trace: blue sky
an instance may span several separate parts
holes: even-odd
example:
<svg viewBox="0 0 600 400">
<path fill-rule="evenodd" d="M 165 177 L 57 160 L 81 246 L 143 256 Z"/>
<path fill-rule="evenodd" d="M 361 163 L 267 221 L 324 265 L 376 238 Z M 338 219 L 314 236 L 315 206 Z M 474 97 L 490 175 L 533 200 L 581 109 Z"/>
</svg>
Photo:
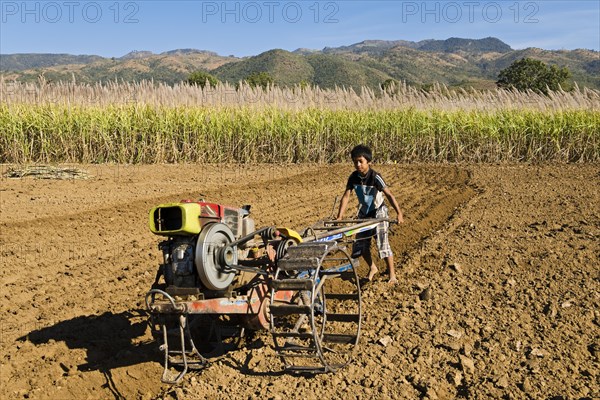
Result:
<svg viewBox="0 0 600 400">
<path fill-rule="evenodd" d="M 0 53 L 50 53 L 95 54 L 108 57 L 119 57 L 133 50 L 147 50 L 157 53 L 179 48 L 193 48 L 213 51 L 223 55 L 250 56 L 275 48 L 293 50 L 300 48 L 320 49 L 356 43 L 366 39 L 403 40 L 446 39 L 450 37 L 477 38 L 492 36 L 499 38 L 514 48 L 538 47 L 546 49 L 569 49 L 582 48 L 600 50 L 600 0 L 576 1 L 545 0 L 539 1 L 327 1 L 282 1 L 276 0 L 254 1 L 134 1 L 100 0 L 12 1 L 0 0 Z"/>
</svg>

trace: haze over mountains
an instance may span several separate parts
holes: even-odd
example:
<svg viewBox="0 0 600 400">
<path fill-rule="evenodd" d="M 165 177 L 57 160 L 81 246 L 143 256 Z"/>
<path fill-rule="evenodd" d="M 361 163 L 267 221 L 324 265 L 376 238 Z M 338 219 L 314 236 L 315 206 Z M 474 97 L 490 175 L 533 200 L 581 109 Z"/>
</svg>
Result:
<svg viewBox="0 0 600 400">
<path fill-rule="evenodd" d="M 305 83 L 327 88 L 342 86 L 357 89 L 362 86 L 376 88 L 387 79 L 394 79 L 423 88 L 436 82 L 456 87 L 492 88 L 500 70 L 508 66 L 517 59 L 529 57 L 560 66 L 566 66 L 572 72 L 573 80 L 581 87 L 600 89 L 600 52 L 582 49 L 572 50 L 546 50 L 535 48 L 515 50 L 499 39 L 489 37 L 482 39 L 451 38 L 444 40 L 426 40 L 415 42 L 400 40 L 393 41 L 369 40 L 346 46 L 325 48 L 321 50 L 299 49 L 292 52 L 279 49 L 270 50 L 255 56 L 242 58 L 220 55 L 210 51 L 191 49 L 178 49 L 156 54 L 146 51 L 135 51 L 118 58 L 108 58 L 92 55 L 46 54 L 20 54 L 0 55 L 0 73 L 6 80 L 35 81 L 41 73 L 49 81 L 76 81 L 84 83 L 92 83 L 100 81 L 128 81 L 151 80 L 174 84 L 185 80 L 191 72 L 200 70 L 209 72 L 221 80 L 236 83 L 254 72 L 268 72 L 278 85 L 291 85 Z"/>
</svg>

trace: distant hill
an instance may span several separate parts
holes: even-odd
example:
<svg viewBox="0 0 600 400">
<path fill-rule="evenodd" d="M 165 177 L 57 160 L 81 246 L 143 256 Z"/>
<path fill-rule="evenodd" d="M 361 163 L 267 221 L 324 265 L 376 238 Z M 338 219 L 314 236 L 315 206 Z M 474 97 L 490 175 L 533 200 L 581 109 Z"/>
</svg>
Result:
<svg viewBox="0 0 600 400">
<path fill-rule="evenodd" d="M 49 57 L 48 59 L 54 62 L 50 65 L 44 61 L 46 55 L 36 55 L 29 60 L 29 68 L 20 68 L 11 60 L 15 59 L 22 60 L 24 55 L 0 55 L 2 67 L 0 71 L 6 79 L 16 79 L 22 81 L 35 81 L 42 72 L 47 81 L 70 81 L 74 79 L 79 82 L 86 83 L 114 81 L 132 81 L 151 80 L 174 84 L 185 80 L 191 72 L 199 70 L 210 71 L 228 62 L 240 61 L 236 58 L 220 56 L 212 52 L 190 49 L 185 49 L 156 54 L 146 51 L 138 51 L 129 53 L 119 58 L 107 58 L 96 56 L 87 56 L 93 58 L 81 60 L 77 63 L 70 62 L 68 58 L 61 58 L 65 62 L 59 63 L 58 57 Z M 4 64 L 5 57 L 11 62 Z M 24 61 L 20 61 L 21 66 L 26 63 Z M 13 68 L 3 68 L 7 65 Z"/>
<path fill-rule="evenodd" d="M 222 81 L 239 82 L 252 73 L 257 72 L 267 72 L 272 76 L 277 84 L 285 86 L 291 86 L 303 83 L 311 84 L 326 88 L 332 88 L 336 86 L 345 86 L 357 89 L 363 86 L 375 87 L 390 76 L 377 69 L 350 60 L 342 57 L 319 53 L 314 53 L 306 55 L 301 55 L 282 50 L 272 50 L 244 60 L 225 64 L 211 72 Z"/>
<path fill-rule="evenodd" d="M 450 38 L 446 40 L 430 40 L 421 42 L 417 49 L 420 50 L 432 52 L 460 52 L 458 51 L 473 53 L 487 53 L 491 52 L 500 53 L 506 53 L 512 51 L 511 47 L 497 38 L 490 37 L 477 40 L 470 39 L 454 38 Z"/>
<path fill-rule="evenodd" d="M 150 57 L 154 55 L 151 51 L 141 51 L 135 50 L 119 58 L 120 60 L 124 60 L 141 59 Z"/>
<path fill-rule="evenodd" d="M 348 59 L 342 58 L 327 54 L 314 54 L 307 57 L 308 61 L 313 67 L 315 71 L 315 76 L 312 83 L 318 86 L 326 88 L 332 88 L 336 86 L 343 87 L 341 86 L 350 87 L 357 91 L 364 86 L 373 88 L 377 88 L 381 83 L 390 78 L 385 72 L 371 66 Z"/>
<path fill-rule="evenodd" d="M 419 47 L 419 42 L 415 42 L 400 40 L 395 41 L 375 40 L 366 40 L 361 42 L 347 46 L 333 47 L 325 47 L 322 52 L 329 54 L 359 53 L 381 54 L 390 49 L 399 46 L 414 48 Z"/>
<path fill-rule="evenodd" d="M 221 80 L 236 83 L 242 80 L 252 73 L 259 72 L 268 72 L 275 80 L 278 84 L 285 85 L 294 85 L 303 82 L 313 82 L 315 72 L 311 64 L 308 62 L 306 57 L 283 50 L 275 49 L 263 53 L 259 55 L 235 62 L 225 64 L 211 71 L 211 73 Z"/>
<path fill-rule="evenodd" d="M 268 72 L 278 85 L 287 86 L 302 83 L 317 85 L 324 88 L 341 87 L 359 88 L 365 86 L 376 88 L 387 79 L 393 79 L 420 87 L 426 87 L 436 82 L 456 87 L 493 88 L 500 70 L 510 65 L 514 61 L 524 57 L 536 58 L 550 64 L 565 66 L 572 72 L 573 80 L 580 86 L 600 89 L 600 54 L 595 51 L 582 49 L 553 51 L 532 48 L 515 50 L 497 38 L 489 37 L 480 39 L 451 38 L 443 40 L 404 41 L 367 40 L 347 46 L 327 47 L 321 50 L 301 49 L 292 52 L 276 49 L 254 56 L 242 58 L 221 56 L 213 52 L 194 49 L 178 49 L 156 54 L 146 51 L 132 52 L 118 58 L 107 58 L 91 55 L 43 54 L 22 54 L 0 55 L 0 73 L 7 79 L 35 81 L 41 73 L 49 81 L 77 81 L 87 83 L 102 81 L 128 81 L 151 80 L 174 84 L 185 80 L 190 73 L 199 70 L 209 72 L 223 81 L 236 83 L 254 72 Z"/>
<path fill-rule="evenodd" d="M 425 40 L 416 42 L 400 40 L 394 41 L 372 40 L 367 40 L 353 45 L 334 48 L 324 48 L 323 53 L 341 53 L 348 52 L 361 53 L 380 54 L 393 48 L 401 46 L 424 51 L 435 52 L 453 52 L 462 51 L 474 53 L 491 52 L 495 52 L 502 53 L 512 51 L 511 47 L 497 38 L 489 37 L 482 39 L 473 39 L 451 38 L 444 40 Z"/>
<path fill-rule="evenodd" d="M 103 59 L 103 57 L 91 55 L 50 54 L 33 53 L 29 54 L 18 54 L 0 55 L 0 71 L 23 71 L 36 68 L 44 68 L 62 65 L 77 64 L 89 64 Z"/>
</svg>

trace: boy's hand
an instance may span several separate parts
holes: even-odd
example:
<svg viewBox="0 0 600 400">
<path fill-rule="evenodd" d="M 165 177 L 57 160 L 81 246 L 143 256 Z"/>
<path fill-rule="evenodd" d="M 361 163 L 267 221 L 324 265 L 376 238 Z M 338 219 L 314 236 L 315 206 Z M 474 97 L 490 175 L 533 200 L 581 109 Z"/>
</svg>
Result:
<svg viewBox="0 0 600 400">
<path fill-rule="evenodd" d="M 397 222 L 398 224 L 402 224 L 404 222 L 403 217 L 403 215 L 402 214 L 398 214 L 397 218 Z"/>
</svg>

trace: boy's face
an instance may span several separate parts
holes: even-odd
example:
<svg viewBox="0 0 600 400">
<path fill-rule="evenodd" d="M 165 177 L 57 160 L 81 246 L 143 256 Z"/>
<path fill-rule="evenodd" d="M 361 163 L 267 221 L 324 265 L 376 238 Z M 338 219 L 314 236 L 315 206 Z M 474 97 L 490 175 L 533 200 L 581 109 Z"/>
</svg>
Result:
<svg viewBox="0 0 600 400">
<path fill-rule="evenodd" d="M 353 158 L 353 163 L 355 167 L 356 170 L 362 175 L 366 175 L 370 168 L 369 163 L 363 156 Z"/>
</svg>

